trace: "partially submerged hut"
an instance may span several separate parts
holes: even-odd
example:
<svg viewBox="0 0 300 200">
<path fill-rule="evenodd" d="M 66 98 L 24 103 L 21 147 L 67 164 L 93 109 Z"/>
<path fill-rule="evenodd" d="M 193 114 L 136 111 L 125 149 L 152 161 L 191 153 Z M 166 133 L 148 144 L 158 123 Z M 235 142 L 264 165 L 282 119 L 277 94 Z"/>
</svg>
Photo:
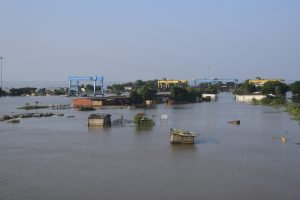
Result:
<svg viewBox="0 0 300 200">
<path fill-rule="evenodd" d="M 181 130 L 179 129 L 175 129 L 171 128 L 170 131 L 170 143 L 173 144 L 193 144 L 195 143 L 195 139 L 196 135 L 194 132 Z"/>
<path fill-rule="evenodd" d="M 111 124 L 111 115 L 109 114 L 91 114 L 88 119 L 88 126 L 110 126 Z"/>
</svg>

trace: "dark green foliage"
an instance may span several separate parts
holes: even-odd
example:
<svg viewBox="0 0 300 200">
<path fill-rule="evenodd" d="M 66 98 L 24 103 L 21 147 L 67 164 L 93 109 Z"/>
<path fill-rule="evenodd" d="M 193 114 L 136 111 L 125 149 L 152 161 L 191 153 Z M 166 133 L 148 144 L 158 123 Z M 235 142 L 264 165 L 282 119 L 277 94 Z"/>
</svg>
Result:
<svg viewBox="0 0 300 200">
<path fill-rule="evenodd" d="M 147 100 L 155 100 L 156 95 L 157 91 L 149 87 L 145 86 L 142 87 L 131 91 L 129 97 L 132 104 L 142 104 Z"/>
<path fill-rule="evenodd" d="M 257 90 L 255 85 L 247 81 L 244 83 L 239 85 L 238 89 L 236 90 L 236 94 L 242 95 L 249 94 L 256 92 Z"/>
<path fill-rule="evenodd" d="M 284 96 L 280 96 L 278 97 L 268 97 L 264 98 L 261 100 L 259 100 L 253 99 L 252 102 L 254 105 L 267 105 L 275 107 L 278 107 L 286 105 L 287 102 L 285 97 Z"/>
<path fill-rule="evenodd" d="M 172 87 L 171 90 L 171 98 L 176 102 L 194 102 L 196 101 L 196 97 L 201 95 L 201 93 L 199 89 L 190 88 L 186 89 L 178 87 Z"/>
<path fill-rule="evenodd" d="M 66 95 L 66 89 L 64 88 L 56 88 L 58 89 L 54 89 L 54 94 L 57 95 Z"/>
<path fill-rule="evenodd" d="M 89 92 L 93 91 L 93 87 L 94 89 L 93 85 L 89 84 L 88 83 L 85 87 L 86 91 Z"/>
<path fill-rule="evenodd" d="M 143 98 L 141 94 L 137 92 L 139 91 L 136 90 L 132 90 L 130 93 L 129 98 L 131 103 L 136 105 L 143 104 Z"/>
<path fill-rule="evenodd" d="M 157 84 L 157 80 L 149 80 L 145 82 L 145 86 L 154 89 L 152 90 L 157 90 L 158 86 Z"/>
<path fill-rule="evenodd" d="M 219 89 L 221 89 L 222 84 L 218 83 L 217 84 L 207 83 L 200 83 L 197 88 L 199 92 L 203 93 L 212 94 L 217 94 Z"/>
<path fill-rule="evenodd" d="M 139 87 L 145 86 L 145 82 L 141 80 L 136 80 L 134 84 L 134 86 L 138 88 Z"/>
<path fill-rule="evenodd" d="M 112 93 L 119 95 L 121 94 L 121 92 L 125 90 L 124 87 L 124 85 L 120 84 L 114 84 L 111 86 L 106 87 L 109 89 L 110 89 Z"/>
<path fill-rule="evenodd" d="M 30 95 L 34 94 L 37 88 L 27 87 L 23 88 L 11 88 L 9 92 L 10 95 L 13 96 L 29 95 Z"/>
<path fill-rule="evenodd" d="M 297 81 L 295 82 L 290 85 L 290 89 L 294 97 L 295 96 L 299 96 L 300 94 L 300 81 Z"/>
<path fill-rule="evenodd" d="M 189 98 L 188 95 L 188 91 L 186 89 L 178 87 L 172 87 L 171 90 L 171 98 L 176 102 L 187 102 Z"/>
<path fill-rule="evenodd" d="M 300 104 L 288 104 L 286 107 L 286 111 L 290 113 L 292 115 L 297 119 L 300 120 Z"/>
<path fill-rule="evenodd" d="M 150 100 L 155 100 L 155 97 L 157 96 L 155 96 L 157 92 L 157 90 L 153 89 L 150 87 L 145 86 L 141 88 L 138 91 L 138 92 L 142 97 L 143 101 Z"/>
<path fill-rule="evenodd" d="M 135 123 L 137 127 L 151 127 L 155 125 L 153 124 L 155 124 L 153 120 L 149 118 L 143 113 L 137 113 L 134 118 L 134 123 Z"/>
<path fill-rule="evenodd" d="M 288 85 L 279 81 L 269 81 L 265 83 L 262 87 L 262 93 L 265 94 L 271 94 L 279 96 L 285 96 L 286 93 L 289 89 Z"/>
<path fill-rule="evenodd" d="M 1 87 L 0 89 L 0 97 L 3 96 L 7 96 L 8 94 L 4 89 L 3 91 Z"/>
<path fill-rule="evenodd" d="M 31 105 L 27 104 L 22 107 L 18 108 L 19 109 L 32 110 L 41 109 L 45 109 L 50 107 L 46 105 L 39 105 L 35 104 L 37 105 Z"/>
<path fill-rule="evenodd" d="M 42 88 L 37 90 L 37 95 L 40 96 L 45 96 L 46 94 L 46 88 Z"/>
</svg>

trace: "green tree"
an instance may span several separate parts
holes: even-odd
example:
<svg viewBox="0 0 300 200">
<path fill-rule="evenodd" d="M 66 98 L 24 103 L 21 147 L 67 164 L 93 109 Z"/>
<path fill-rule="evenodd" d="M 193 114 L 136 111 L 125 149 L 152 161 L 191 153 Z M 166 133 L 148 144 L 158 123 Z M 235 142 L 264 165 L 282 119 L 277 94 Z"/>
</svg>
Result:
<svg viewBox="0 0 300 200">
<path fill-rule="evenodd" d="M 285 96 L 286 93 L 289 89 L 288 85 L 279 81 L 269 81 L 265 83 L 262 87 L 262 93 L 268 95 L 266 94 L 271 94 L 279 96 Z"/>
<path fill-rule="evenodd" d="M 155 100 L 156 94 L 158 92 L 150 87 L 145 86 L 143 87 L 142 88 L 138 90 L 138 93 L 142 96 L 144 103 L 147 100 Z"/>
<path fill-rule="evenodd" d="M 189 100 L 189 95 L 187 90 L 183 88 L 177 87 L 172 87 L 171 90 L 171 98 L 176 102 L 184 102 Z"/>
<path fill-rule="evenodd" d="M 37 90 L 37 95 L 41 96 L 45 96 L 46 94 L 46 88 L 42 88 Z"/>
<path fill-rule="evenodd" d="M 64 88 L 58 88 L 54 89 L 54 94 L 57 95 L 65 95 L 66 93 L 66 89 Z"/>
<path fill-rule="evenodd" d="M 37 88 L 27 87 L 23 88 L 11 88 L 10 91 L 10 95 L 13 96 L 29 95 L 32 95 L 34 92 L 35 94 L 35 92 Z"/>
<path fill-rule="evenodd" d="M 300 94 L 300 81 L 297 81 L 295 82 L 290 85 L 290 89 L 294 97 L 295 96 L 299 96 Z"/>
<path fill-rule="evenodd" d="M 155 90 L 157 90 L 158 86 L 157 84 L 157 80 L 149 80 L 145 82 L 145 86 L 149 87 Z"/>
<path fill-rule="evenodd" d="M 136 88 L 137 87 L 140 87 L 145 86 L 145 82 L 141 80 L 136 80 L 134 84 Z"/>
<path fill-rule="evenodd" d="M 242 84 L 240 84 L 236 92 L 238 94 L 250 94 L 256 92 L 257 92 L 257 88 L 256 87 L 253 83 L 249 83 L 249 81 L 247 81 Z"/>
<path fill-rule="evenodd" d="M 141 94 L 137 92 L 139 91 L 135 90 L 132 90 L 129 95 L 129 98 L 131 103 L 136 105 L 141 104 L 143 104 L 143 98 Z"/>
</svg>

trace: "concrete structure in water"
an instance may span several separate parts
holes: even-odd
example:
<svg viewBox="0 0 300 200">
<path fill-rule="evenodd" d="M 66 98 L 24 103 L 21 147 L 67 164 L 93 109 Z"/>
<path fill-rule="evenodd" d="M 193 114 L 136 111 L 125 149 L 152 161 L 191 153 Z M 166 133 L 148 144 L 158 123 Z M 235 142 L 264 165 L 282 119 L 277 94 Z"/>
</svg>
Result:
<svg viewBox="0 0 300 200">
<path fill-rule="evenodd" d="M 217 95 L 215 94 L 202 94 L 202 99 L 211 100 L 215 101 L 217 97 Z"/>
<path fill-rule="evenodd" d="M 257 100 L 261 100 L 266 97 L 266 95 L 256 94 L 252 94 L 250 95 L 236 95 L 236 101 L 246 103 L 251 103 L 253 99 Z"/>
<path fill-rule="evenodd" d="M 108 97 L 103 97 L 85 98 L 74 98 L 72 102 L 73 106 L 74 107 L 78 108 L 85 107 L 97 107 L 106 106 L 125 105 L 129 105 L 130 103 L 129 97 L 125 96 L 112 96 Z"/>
<path fill-rule="evenodd" d="M 176 129 L 171 128 L 170 131 L 170 143 L 173 144 L 194 144 L 195 142 L 196 134 L 192 132 L 188 131 L 187 131 Z"/>
<path fill-rule="evenodd" d="M 88 119 L 88 126 L 110 126 L 111 124 L 111 115 L 107 114 L 91 114 Z"/>
</svg>

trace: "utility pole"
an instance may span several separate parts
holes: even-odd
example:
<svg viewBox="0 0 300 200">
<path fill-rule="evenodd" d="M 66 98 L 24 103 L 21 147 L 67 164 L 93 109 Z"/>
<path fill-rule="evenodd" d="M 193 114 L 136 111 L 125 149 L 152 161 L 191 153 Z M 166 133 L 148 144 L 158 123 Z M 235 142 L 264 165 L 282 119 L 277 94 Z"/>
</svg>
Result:
<svg viewBox="0 0 300 200">
<path fill-rule="evenodd" d="M 2 92 L 3 87 L 1 86 L 3 86 L 2 83 L 2 63 L 3 57 L 2 56 L 0 57 L 1 63 L 1 85 L 0 96 L 2 97 L 3 90 Z"/>
</svg>

